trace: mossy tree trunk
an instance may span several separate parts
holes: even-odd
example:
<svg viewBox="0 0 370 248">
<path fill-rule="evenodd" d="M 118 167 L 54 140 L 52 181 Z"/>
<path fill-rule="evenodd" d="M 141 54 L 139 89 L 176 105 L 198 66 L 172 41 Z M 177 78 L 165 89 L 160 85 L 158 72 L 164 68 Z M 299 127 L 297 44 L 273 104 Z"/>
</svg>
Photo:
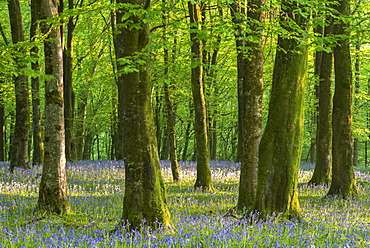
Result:
<svg viewBox="0 0 370 248">
<path fill-rule="evenodd" d="M 44 162 L 41 181 L 39 191 L 39 195 L 37 207 L 38 210 L 60 214 L 69 210 L 67 194 L 66 168 L 65 153 L 64 107 L 63 92 L 63 63 L 60 28 L 56 27 L 52 28 L 50 24 L 42 21 L 41 29 L 44 34 L 48 34 L 47 38 L 44 42 L 45 74 L 49 76 L 45 83 L 45 131 L 44 135 L 45 147 Z M 46 0 L 38 0 L 39 19 L 48 19 L 58 14 L 58 7 L 54 1 Z"/>
<path fill-rule="evenodd" d="M 148 58 L 148 52 L 144 51 L 149 41 L 149 24 L 143 20 L 146 16 L 142 13 L 148 11 L 150 1 L 140 0 L 130 1 L 124 0 L 116 2 L 128 4 L 126 8 L 117 9 L 117 32 L 115 35 L 115 49 L 117 61 L 118 77 L 119 120 L 123 128 L 123 153 L 125 165 L 125 191 L 122 218 L 122 223 L 130 223 L 130 229 L 139 228 L 144 219 L 146 225 L 154 225 L 159 222 L 166 226 L 171 226 L 170 214 L 167 205 L 164 185 L 161 173 L 157 147 L 156 134 L 151 104 L 151 100 L 152 84 L 151 85 L 149 66 L 147 66 Z M 121 62 L 125 60 L 129 60 L 133 62 L 134 68 L 129 69 L 127 64 Z M 122 16 L 130 11 L 137 14 L 130 15 L 128 19 L 122 21 Z M 136 25 L 133 29 L 131 25 Z M 135 63 L 139 61 L 144 63 Z"/>
<path fill-rule="evenodd" d="M 301 44 L 304 38 L 300 36 L 287 37 L 279 36 L 277 45 L 272 84 L 271 97 L 269 105 L 269 114 L 265 130 L 262 137 L 259 152 L 259 160 L 257 193 L 253 208 L 252 209 L 260 212 L 262 216 L 281 213 L 288 218 L 300 218 L 300 209 L 298 197 L 298 174 L 300 162 L 302 145 L 303 125 L 304 94 L 305 80 L 307 68 L 307 47 Z M 306 26 L 305 18 L 296 13 L 298 4 L 295 2 L 282 1 L 282 7 L 285 11 L 280 24 L 288 32 L 297 31 L 291 29 L 295 24 L 302 28 Z"/>
<path fill-rule="evenodd" d="M 195 112 L 195 120 L 194 124 L 196 144 L 197 178 L 194 187 L 212 191 L 214 188 L 212 182 L 211 171 L 209 163 L 209 151 L 206 112 L 206 106 L 204 94 L 203 75 L 203 66 L 201 65 L 203 61 L 202 56 L 202 42 L 197 35 L 201 28 L 201 18 L 200 4 L 188 2 L 188 7 L 190 18 L 190 39 L 192 42 L 191 50 L 193 58 L 192 59 L 191 79 L 193 100 Z"/>
<path fill-rule="evenodd" d="M 334 26 L 334 35 L 343 36 L 338 40 L 334 50 L 334 62 L 335 84 L 335 88 L 333 100 L 333 109 L 332 126 L 333 130 L 332 151 L 333 155 L 332 174 L 332 181 L 331 186 L 327 194 L 329 196 L 335 195 L 345 197 L 357 196 L 356 181 L 353 166 L 353 154 L 352 131 L 352 69 L 349 42 L 349 24 L 344 22 L 342 18 L 350 15 L 350 8 L 349 1 L 345 0 L 340 0 L 335 7 L 339 15 Z"/>
<path fill-rule="evenodd" d="M 26 168 L 30 168 L 29 161 L 28 147 L 30 123 L 29 112 L 28 78 L 22 72 L 26 67 L 25 61 L 21 61 L 24 54 L 26 52 L 24 48 L 19 48 L 16 55 L 15 60 L 17 64 L 18 75 L 14 77 L 15 92 L 16 98 L 16 120 L 11 144 L 10 165 L 10 171 L 14 171 L 14 167 Z M 8 0 L 8 6 L 12 38 L 12 42 L 15 44 L 24 41 L 24 35 L 20 5 L 19 0 Z"/>
<path fill-rule="evenodd" d="M 333 59 L 332 52 L 320 51 L 321 57 L 321 61 L 318 66 L 318 99 L 318 117 L 316 139 L 317 152 L 316 153 L 316 163 L 313 175 L 308 184 L 320 185 L 318 184 L 325 184 L 329 185 L 331 181 L 332 157 L 332 128 L 331 124 L 332 110 L 332 95 L 331 91 L 332 79 Z M 332 19 L 328 18 L 328 26 L 324 27 L 324 37 L 329 36 L 332 32 Z"/>
<path fill-rule="evenodd" d="M 32 164 L 35 165 L 39 164 L 43 164 L 43 157 L 44 149 L 42 137 L 41 115 L 40 86 L 40 81 L 39 77 L 31 77 L 32 101 L 32 126 L 33 132 L 32 130 L 33 144 L 33 155 Z M 38 13 L 36 0 L 31 0 L 31 24 L 30 33 L 31 41 L 34 41 L 34 37 L 38 34 Z M 37 46 L 35 46 L 30 49 L 31 56 L 39 57 L 39 50 Z M 37 60 L 31 63 L 32 70 L 36 71 L 40 71 L 39 61 Z"/>
<path fill-rule="evenodd" d="M 265 19 L 265 14 L 262 10 L 263 6 L 263 2 L 259 0 L 249 1 L 247 7 L 238 7 L 233 9 L 248 9 L 245 17 L 249 23 L 250 34 L 256 37 L 255 41 L 244 41 L 245 46 L 249 48 L 247 51 L 243 51 L 242 68 L 244 68 L 242 82 L 242 102 L 243 106 L 241 106 L 242 112 L 238 112 L 243 116 L 241 122 L 243 135 L 241 138 L 242 148 L 240 156 L 241 166 L 241 170 L 239 188 L 239 194 L 237 206 L 241 209 L 251 206 L 255 200 L 257 183 L 258 169 L 258 154 L 260 141 L 262 134 L 262 107 L 263 85 L 263 67 L 264 63 L 263 46 L 263 29 L 261 25 Z M 242 13 L 237 14 L 242 15 Z"/>
</svg>

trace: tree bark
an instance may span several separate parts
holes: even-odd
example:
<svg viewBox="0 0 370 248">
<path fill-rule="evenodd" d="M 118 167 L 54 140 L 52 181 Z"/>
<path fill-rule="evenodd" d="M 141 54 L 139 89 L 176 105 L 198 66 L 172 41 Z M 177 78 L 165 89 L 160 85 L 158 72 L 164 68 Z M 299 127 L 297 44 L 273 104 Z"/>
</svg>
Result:
<svg viewBox="0 0 370 248">
<path fill-rule="evenodd" d="M 350 16 L 350 10 L 349 1 L 345 0 L 340 0 L 335 7 L 340 17 L 334 26 L 334 35 L 340 35 L 345 37 L 339 39 L 334 49 L 334 61 L 335 83 L 335 89 L 333 101 L 333 112 L 332 123 L 333 133 L 332 150 L 333 154 L 332 177 L 332 181 L 331 186 L 327 194 L 329 196 L 336 195 L 344 198 L 357 196 L 356 181 L 353 166 L 353 154 L 352 131 L 352 69 L 349 42 L 349 34 L 348 29 L 349 25 L 342 20 L 342 15 L 346 16 Z"/>
<path fill-rule="evenodd" d="M 243 135 L 242 140 L 242 150 L 240 155 L 241 165 L 241 170 L 239 188 L 239 193 L 237 207 L 241 209 L 251 206 L 255 200 L 258 174 L 258 160 L 259 146 L 262 134 L 262 108 L 263 86 L 263 79 L 264 59 L 263 48 L 264 42 L 262 25 L 265 20 L 265 14 L 262 10 L 264 3 L 260 0 L 248 1 L 247 16 L 251 35 L 255 36 L 257 41 L 249 41 L 245 43 L 249 49 L 245 53 L 244 64 L 243 66 L 245 70 L 243 75 L 242 94 L 243 98 L 242 102 L 245 106 L 242 106 L 242 131 Z"/>
<path fill-rule="evenodd" d="M 76 150 L 76 156 L 77 160 L 82 160 L 83 158 L 84 150 L 85 130 L 86 118 L 87 108 L 88 94 L 88 90 L 83 90 L 83 91 L 80 98 L 77 109 L 77 120 L 79 120 L 75 123 L 76 129 L 75 134 L 76 140 L 75 138 Z"/>
<path fill-rule="evenodd" d="M 52 29 L 51 25 L 45 22 L 41 22 L 41 29 L 44 34 L 48 34 L 47 38 L 44 42 L 45 72 L 49 77 L 45 82 L 45 146 L 44 163 L 39 191 L 39 195 L 37 209 L 41 211 L 45 211 L 59 214 L 65 212 L 69 212 L 69 207 L 67 195 L 66 167 L 65 154 L 65 140 L 64 117 L 63 82 L 63 64 L 60 27 L 56 27 Z M 58 7 L 54 1 L 48 0 L 38 0 L 39 19 L 48 19 L 58 14 Z"/>
<path fill-rule="evenodd" d="M 41 104 L 40 97 L 41 99 L 40 90 L 40 81 L 39 77 L 31 77 L 32 99 L 32 124 L 33 150 L 33 155 L 32 164 L 34 165 L 43 164 L 44 150 L 43 142 L 42 138 L 41 115 Z M 36 0 L 31 0 L 31 24 L 30 33 L 31 41 L 33 41 L 38 32 L 38 13 Z M 40 70 L 39 61 L 37 60 L 31 63 L 32 70 L 39 72 Z M 30 52 L 32 56 L 39 57 L 39 50 L 37 46 L 33 46 Z"/>
<path fill-rule="evenodd" d="M 333 59 L 332 52 L 320 51 L 321 57 L 321 63 L 319 64 L 318 77 L 319 82 L 318 91 L 318 116 L 316 140 L 317 151 L 316 154 L 316 163 L 313 175 L 308 184 L 320 185 L 318 184 L 325 184 L 329 185 L 331 181 L 332 159 L 332 126 L 331 122 L 332 112 L 332 95 L 331 91 L 332 83 L 332 79 Z M 328 18 L 328 25 L 324 29 L 324 37 L 328 37 L 332 32 L 332 18 Z"/>
<path fill-rule="evenodd" d="M 4 90 L 0 89 L 0 161 L 6 161 L 6 122 L 5 109 L 3 95 L 3 91 Z M 1 88 L 4 82 L 2 81 L 0 81 L 0 86 Z"/>
<path fill-rule="evenodd" d="M 245 100 L 243 87 L 244 83 L 245 69 L 246 60 L 245 62 L 246 43 L 245 45 L 246 37 L 246 33 L 243 29 L 244 21 L 243 19 L 246 15 L 246 10 L 244 5 L 239 4 L 235 1 L 230 4 L 230 9 L 232 17 L 232 20 L 235 25 L 235 41 L 237 52 L 237 68 L 238 102 L 238 114 L 237 137 L 237 148 L 236 161 L 239 162 L 241 161 L 242 152 L 243 148 L 243 120 L 245 103 L 244 100 Z"/>
<path fill-rule="evenodd" d="M 187 118 L 185 130 L 184 141 L 184 146 L 182 150 L 182 154 L 181 159 L 182 161 L 186 161 L 188 157 L 188 149 L 190 140 L 191 132 L 191 126 L 192 122 L 191 119 L 193 119 L 193 114 L 194 110 L 193 110 L 191 101 L 189 101 L 189 117 Z"/>
<path fill-rule="evenodd" d="M 164 84 L 164 95 L 167 113 L 167 135 L 169 142 L 169 151 L 171 164 L 171 168 L 173 180 L 175 182 L 179 181 L 179 177 L 180 175 L 177 154 L 176 128 L 175 130 L 176 120 L 175 107 L 171 98 L 170 87 L 166 80 L 169 81 L 171 80 L 168 77 L 170 72 L 169 65 L 169 52 L 167 48 L 164 48 L 163 52 L 164 54 L 164 67 L 165 65 L 164 74 L 165 81 Z M 167 40 L 166 34 L 167 28 L 167 11 L 162 9 L 162 22 L 164 27 L 163 30 L 163 36 L 166 42 Z M 161 0 L 166 8 L 167 0 Z M 175 58 L 175 52 L 172 57 Z"/>
<path fill-rule="evenodd" d="M 73 34 L 76 26 L 75 17 L 69 17 L 67 25 L 67 37 L 65 46 L 63 50 L 63 54 L 64 82 L 64 109 L 65 127 L 66 149 L 66 161 L 76 161 L 76 149 L 74 137 L 74 110 L 75 98 L 74 94 L 72 78 L 73 74 L 73 67 L 72 69 L 73 61 Z M 73 0 L 68 0 L 68 8 L 73 10 L 74 6 Z"/>
<path fill-rule="evenodd" d="M 28 147 L 30 123 L 29 112 L 28 78 L 23 74 L 22 70 L 26 68 L 25 62 L 21 58 L 25 52 L 25 48 L 19 48 L 15 60 L 17 64 L 18 74 L 14 79 L 16 100 L 16 121 L 12 138 L 10 161 L 10 171 L 12 172 L 15 167 L 26 168 L 30 168 L 29 161 Z M 20 5 L 19 0 L 8 0 L 8 6 L 10 21 L 12 36 L 12 42 L 15 44 L 24 41 L 24 36 Z"/>
<path fill-rule="evenodd" d="M 83 160 L 91 160 L 92 158 L 93 139 L 93 134 L 90 130 L 86 130 L 87 135 L 86 133 L 84 136 L 84 143 L 83 156 Z"/>
<path fill-rule="evenodd" d="M 286 218 L 300 218 L 300 209 L 298 197 L 298 174 L 301 155 L 303 130 L 304 96 L 305 79 L 307 70 L 307 47 L 301 44 L 303 37 L 299 36 L 288 37 L 279 35 L 273 74 L 271 96 L 269 107 L 269 114 L 265 130 L 262 137 L 259 152 L 258 184 L 257 189 L 256 200 L 252 209 L 256 210 L 263 216 L 282 213 Z M 294 2 L 283 1 L 282 8 L 285 11 L 280 24 L 286 31 L 291 33 L 295 31 L 288 22 L 293 22 L 301 28 L 305 28 L 306 24 L 304 17 L 295 12 L 298 4 Z"/>
<path fill-rule="evenodd" d="M 364 157 L 365 161 L 364 163 L 365 167 L 368 167 L 368 140 L 370 139 L 370 135 L 368 135 L 366 140 L 365 141 L 365 153 Z M 367 104 L 366 121 L 366 126 L 369 131 L 370 129 L 370 104 L 368 101 Z M 370 77 L 367 82 L 367 96 L 370 96 Z"/>
<path fill-rule="evenodd" d="M 149 41 L 149 24 L 143 21 L 145 14 L 130 15 L 127 21 L 138 28 L 131 28 L 126 21 L 122 19 L 123 14 L 127 12 L 129 7 L 132 11 L 139 10 L 148 11 L 150 1 L 140 0 L 131 1 L 124 0 L 116 2 L 128 4 L 126 8 L 117 9 L 117 25 L 116 42 L 116 50 L 118 77 L 119 120 L 123 128 L 123 151 L 125 166 L 125 191 L 122 218 L 121 216 L 122 223 L 130 223 L 130 229 L 138 229 L 145 219 L 145 225 L 156 226 L 158 222 L 166 226 L 171 226 L 170 214 L 167 205 L 164 185 L 160 169 L 155 128 L 151 102 L 152 85 L 149 77 L 148 54 L 145 49 Z M 146 61 L 144 66 L 138 64 L 134 66 L 136 70 L 125 72 L 123 70 L 127 65 L 119 62 L 122 58 L 132 60 L 134 55 L 136 60 Z"/>
<path fill-rule="evenodd" d="M 2 86 L 5 82 L 2 80 L 0 80 L 0 128 L 0 161 L 5 161 L 7 160 L 6 141 L 6 114 L 5 116 L 6 111 L 4 103 L 4 99 Z M 9 43 L 5 34 L 2 27 L 1 22 L 0 25 L 0 32 L 3 38 L 5 44 L 8 45 Z"/>
<path fill-rule="evenodd" d="M 217 43 L 215 44 L 215 48 L 212 54 L 211 58 L 210 67 L 208 71 L 209 82 L 208 83 L 210 89 L 212 88 L 210 95 L 212 97 L 214 97 L 213 103 L 210 104 L 212 111 L 209 115 L 208 119 L 209 123 L 209 138 L 210 156 L 210 160 L 217 160 L 217 129 L 218 121 L 217 117 L 218 113 L 218 104 L 217 100 L 219 91 L 218 88 L 216 74 L 216 69 L 214 68 L 217 64 L 217 59 L 220 47 L 221 42 L 221 38 L 220 34 L 217 38 Z M 219 10 L 221 16 L 222 14 L 222 10 Z"/>
<path fill-rule="evenodd" d="M 354 117 L 355 119 L 359 114 L 359 107 L 360 109 L 358 95 L 360 92 L 360 58 L 361 44 L 359 40 L 356 46 L 355 65 L 354 64 L 355 74 L 355 87 L 354 106 L 355 112 Z M 357 136 L 354 137 L 353 146 L 353 166 L 357 166 L 358 165 L 359 153 L 359 140 Z M 356 123 L 356 118 L 355 120 Z"/>
<path fill-rule="evenodd" d="M 202 56 L 202 41 L 197 38 L 197 33 L 200 29 L 201 16 L 199 3 L 192 4 L 192 3 L 188 1 L 188 6 L 190 17 L 190 39 L 192 42 L 191 50 L 193 55 L 192 62 L 191 78 L 193 101 L 195 112 L 195 121 L 194 123 L 196 142 L 197 178 L 194 187 L 212 191 L 214 188 L 212 183 L 211 172 L 209 162 L 209 151 L 207 127 L 206 114 L 206 107 L 204 95 L 203 75 Z"/>
<path fill-rule="evenodd" d="M 173 179 L 175 182 L 179 181 L 179 177 L 180 173 L 179 170 L 179 166 L 177 156 L 177 150 L 176 133 L 175 128 L 176 122 L 176 118 L 175 114 L 171 100 L 169 90 L 169 86 L 165 82 L 164 87 L 166 104 L 167 112 L 167 129 L 169 141 L 169 151 L 170 155 L 171 167 Z"/>
</svg>

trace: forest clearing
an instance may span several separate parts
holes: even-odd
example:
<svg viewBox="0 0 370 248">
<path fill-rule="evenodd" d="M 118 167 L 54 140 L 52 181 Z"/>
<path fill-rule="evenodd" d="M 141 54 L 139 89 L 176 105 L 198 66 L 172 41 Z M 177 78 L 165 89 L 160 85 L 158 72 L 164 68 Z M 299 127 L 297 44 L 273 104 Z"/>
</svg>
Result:
<svg viewBox="0 0 370 248">
<path fill-rule="evenodd" d="M 303 215 L 302 221 L 291 220 L 277 222 L 275 217 L 263 221 L 256 218 L 240 219 L 238 215 L 228 214 L 229 210 L 236 206 L 240 164 L 231 162 L 211 162 L 212 174 L 216 191 L 212 193 L 195 190 L 193 186 L 196 174 L 195 162 L 180 162 L 181 174 L 181 182 L 173 183 L 169 161 L 161 161 L 161 167 L 167 191 L 168 203 L 175 230 L 171 232 L 161 229 L 153 230 L 147 227 L 135 232 L 127 232 L 109 233 L 120 220 L 124 188 L 124 167 L 121 161 L 82 161 L 67 165 L 69 202 L 73 213 L 63 215 L 45 214 L 32 214 L 37 202 L 40 167 L 34 167 L 30 170 L 16 169 L 12 175 L 8 173 L 8 163 L 0 163 L 0 247 L 177 247 L 370 247 L 370 175 L 368 169 L 362 168 L 356 169 L 357 185 L 359 193 L 357 199 L 340 199 L 324 198 L 328 188 L 324 186 L 309 186 L 305 183 L 312 177 L 313 166 L 309 164 L 302 165 L 299 174 L 299 197 Z"/>
</svg>

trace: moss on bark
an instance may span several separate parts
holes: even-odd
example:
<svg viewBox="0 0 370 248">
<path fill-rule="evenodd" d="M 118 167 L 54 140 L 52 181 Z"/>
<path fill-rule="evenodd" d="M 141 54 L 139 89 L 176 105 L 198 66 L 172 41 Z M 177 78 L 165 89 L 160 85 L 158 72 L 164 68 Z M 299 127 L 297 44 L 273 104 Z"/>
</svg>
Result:
<svg viewBox="0 0 370 248">
<path fill-rule="evenodd" d="M 285 37 L 279 36 L 278 41 L 272 83 L 271 98 L 269 106 L 269 114 L 265 130 L 261 140 L 259 151 L 259 161 L 257 193 L 253 208 L 252 209 L 260 212 L 263 216 L 281 213 L 288 218 L 300 218 L 300 208 L 298 198 L 298 173 L 300 162 L 302 145 L 303 125 L 303 111 L 305 79 L 307 68 L 307 47 L 301 44 L 302 37 Z M 295 21 L 300 27 L 305 27 L 305 21 L 302 16 L 292 14 L 296 5 L 285 2 L 284 6 L 287 15 L 291 18 L 289 21 Z M 281 25 L 287 29 L 287 31 L 292 31 L 289 25 L 285 26 L 286 22 L 282 21 Z"/>
<path fill-rule="evenodd" d="M 159 223 L 165 226 L 171 226 L 170 214 L 167 205 L 164 185 L 160 169 L 155 128 L 151 105 L 151 100 L 152 84 L 151 84 L 149 67 L 145 66 L 137 65 L 137 71 L 123 73 L 124 65 L 118 63 L 117 67 L 119 71 L 118 81 L 117 81 L 119 97 L 119 108 L 118 112 L 120 124 L 123 132 L 122 134 L 123 154 L 125 165 L 125 191 L 122 218 L 122 223 L 130 223 L 130 229 L 140 228 L 142 224 L 149 225 L 156 227 Z M 120 32 L 115 35 L 115 40 L 116 56 L 118 60 L 122 58 L 131 58 L 132 55 L 139 56 L 138 59 L 144 61 L 148 58 L 147 54 L 144 50 L 149 41 L 149 24 L 143 22 L 144 16 L 138 15 L 134 15 L 129 18 L 129 21 L 135 24 L 137 28 L 132 28 L 122 25 L 122 15 L 125 9 L 121 9 L 117 14 L 117 28 Z M 148 7 L 145 0 L 129 1 L 124 0 L 117 3 L 134 3 L 142 9 Z"/>
</svg>

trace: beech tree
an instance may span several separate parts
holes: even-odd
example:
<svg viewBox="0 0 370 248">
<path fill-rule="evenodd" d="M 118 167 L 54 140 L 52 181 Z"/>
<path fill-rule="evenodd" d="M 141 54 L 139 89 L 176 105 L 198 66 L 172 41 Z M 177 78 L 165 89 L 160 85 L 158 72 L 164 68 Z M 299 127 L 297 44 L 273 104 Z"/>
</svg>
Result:
<svg viewBox="0 0 370 248">
<path fill-rule="evenodd" d="M 333 115 L 332 120 L 333 130 L 332 151 L 333 155 L 332 174 L 332 182 L 327 195 L 336 195 L 344 197 L 342 198 L 357 196 L 356 181 L 354 173 L 353 164 L 352 121 L 352 68 L 349 41 L 349 24 L 344 19 L 350 15 L 350 5 L 348 0 L 340 0 L 335 6 L 337 13 L 333 31 L 338 38 L 337 44 L 334 48 L 334 62 L 335 84 L 335 88 L 333 100 Z"/>
<path fill-rule="evenodd" d="M 332 157 L 332 125 L 331 121 L 332 113 L 332 94 L 331 92 L 332 80 L 333 60 L 331 44 L 326 44 L 326 50 L 316 52 L 316 56 L 321 57 L 317 65 L 318 81 L 318 119 L 317 123 L 316 146 L 317 146 L 316 153 L 316 162 L 313 175 L 308 184 L 325 184 L 329 185 L 331 181 Z M 331 17 L 327 17 L 326 24 L 324 27 L 324 32 L 323 36 L 327 38 L 332 34 L 332 29 L 333 21 Z"/>
<path fill-rule="evenodd" d="M 175 182 L 179 181 L 180 174 L 178 160 L 177 155 L 177 151 L 176 130 L 175 128 L 176 124 L 176 116 L 175 109 L 176 107 L 173 100 L 171 96 L 171 91 L 173 87 L 169 84 L 171 81 L 169 78 L 170 69 L 169 62 L 169 50 L 166 48 L 164 48 L 163 53 L 164 67 L 165 65 L 164 74 L 164 96 L 166 105 L 167 113 L 167 133 L 170 158 L 171 164 L 171 168 L 173 179 Z M 163 36 L 165 41 L 167 41 L 166 33 L 167 29 L 167 11 L 162 9 Z M 161 0 L 164 5 L 163 7 L 167 7 L 166 4 L 166 0 Z M 175 57 L 174 53 L 172 57 Z"/>
<path fill-rule="evenodd" d="M 47 76 L 45 83 L 45 130 L 44 135 L 45 147 L 44 162 L 41 179 L 37 207 L 38 210 L 60 214 L 69 211 L 69 207 L 67 195 L 66 167 L 65 152 L 64 106 L 63 93 L 63 63 L 60 26 L 54 27 L 50 23 L 43 21 L 41 24 L 41 32 L 46 35 L 44 42 L 45 73 Z M 44 20 L 58 15 L 58 7 L 55 1 L 49 0 L 37 0 L 37 6 L 40 20 Z"/>
<path fill-rule="evenodd" d="M 39 164 L 43 164 L 43 153 L 44 149 L 42 136 L 41 117 L 41 107 L 40 80 L 38 76 L 33 76 L 35 77 L 31 77 L 32 101 L 32 125 L 33 133 L 32 131 L 33 143 L 33 147 L 32 151 L 33 153 L 32 164 L 35 165 Z M 35 41 L 35 37 L 38 33 L 38 28 L 39 24 L 37 23 L 38 17 L 37 0 L 31 0 L 31 20 L 30 35 L 31 41 Z M 31 56 L 33 56 L 37 58 L 35 62 L 31 62 L 31 67 L 36 73 L 40 71 L 39 58 L 39 50 L 38 46 L 33 46 L 30 51 Z"/>
<path fill-rule="evenodd" d="M 201 28 L 201 16 L 200 3 L 194 3 L 188 2 L 188 7 L 190 19 L 190 39 L 192 42 L 191 50 L 193 58 L 192 59 L 191 79 L 193 102 L 195 117 L 194 127 L 195 131 L 196 147 L 197 177 L 194 187 L 201 188 L 209 190 L 213 190 L 213 187 L 209 162 L 209 153 L 208 136 L 206 115 L 206 107 L 204 93 L 203 76 L 203 71 L 202 42 L 197 35 Z"/>
<path fill-rule="evenodd" d="M 259 0 L 248 2 L 248 6 L 239 6 L 234 2 L 231 9 L 235 18 L 239 19 L 244 17 L 249 27 L 249 33 L 257 38 L 242 41 L 243 47 L 237 47 L 238 52 L 238 57 L 243 56 L 237 59 L 238 65 L 238 69 L 244 69 L 238 74 L 242 74 L 241 82 L 239 82 L 241 89 L 241 95 L 239 98 L 241 110 L 238 111 L 242 118 L 241 125 L 242 129 L 241 133 L 243 134 L 241 137 L 242 148 L 240 153 L 241 169 L 238 201 L 237 205 L 240 209 L 251 206 L 255 200 L 257 183 L 258 169 L 258 154 L 260 141 L 262 134 L 262 106 L 263 84 L 263 66 L 264 64 L 262 24 L 264 24 L 265 14 L 262 10 L 264 3 Z M 236 30 L 241 34 L 246 31 L 237 26 Z M 240 11 L 247 9 L 247 14 Z M 240 41 L 235 42 L 238 46 Z M 234 23 L 239 23 L 234 20 Z M 244 63 L 241 65 L 238 63 Z"/>
<path fill-rule="evenodd" d="M 23 71 L 26 67 L 25 60 L 22 61 L 22 55 L 26 52 L 24 48 L 19 48 L 16 55 L 15 60 L 17 64 L 17 74 L 14 78 L 15 91 L 16 97 L 16 117 L 11 147 L 10 160 L 10 171 L 14 171 L 14 167 L 26 168 L 30 168 L 29 161 L 28 151 L 29 129 L 30 125 L 29 116 L 29 111 L 28 78 Z M 10 0 L 8 3 L 10 22 L 12 37 L 12 41 L 14 44 L 25 41 L 19 0 Z"/>
<path fill-rule="evenodd" d="M 303 109 L 305 80 L 307 69 L 307 46 L 301 44 L 304 38 L 298 34 L 305 29 L 307 23 L 305 17 L 297 12 L 299 4 L 293 1 L 282 1 L 280 23 L 283 32 L 286 31 L 291 35 L 279 35 L 277 44 L 272 83 L 271 96 L 267 123 L 262 137 L 259 149 L 258 176 L 256 199 L 252 208 L 258 211 L 264 216 L 268 215 L 282 213 L 289 218 L 300 218 L 300 209 L 298 197 L 298 172 L 300 164 L 303 132 Z"/>
<path fill-rule="evenodd" d="M 78 16 L 69 16 L 67 26 L 67 32 L 65 45 L 63 49 L 63 66 L 64 74 L 63 72 L 64 88 L 64 114 L 65 122 L 66 156 L 66 161 L 73 161 L 77 159 L 76 148 L 74 136 L 74 114 L 75 96 L 73 88 L 73 49 L 73 35 L 77 24 Z M 68 0 L 68 9 L 71 10 L 74 8 L 74 0 Z M 82 4 L 83 1 L 79 2 Z"/>
<path fill-rule="evenodd" d="M 122 130 L 123 155 L 125 164 L 125 191 L 122 218 L 122 223 L 130 223 L 130 229 L 137 229 L 146 220 L 145 224 L 153 226 L 158 222 L 166 226 L 171 226 L 170 214 L 167 205 L 164 185 L 161 173 L 151 103 L 152 84 L 150 78 L 150 69 L 146 65 L 149 61 L 149 54 L 145 50 L 149 42 L 149 23 L 144 21 L 150 6 L 150 0 L 138 0 L 132 1 L 120 0 L 116 2 L 123 5 L 116 12 L 116 32 L 114 32 L 114 40 L 118 75 L 117 80 L 119 105 L 118 110 L 119 119 Z"/>
<path fill-rule="evenodd" d="M 6 161 L 6 113 L 3 89 L 1 87 L 0 92 L 0 161 Z M 1 23 L 0 24 L 0 32 L 4 41 L 5 45 L 6 45 L 10 44 L 3 30 Z M 0 85 L 2 86 L 5 82 L 5 81 L 2 74 L 0 77 Z"/>
</svg>

